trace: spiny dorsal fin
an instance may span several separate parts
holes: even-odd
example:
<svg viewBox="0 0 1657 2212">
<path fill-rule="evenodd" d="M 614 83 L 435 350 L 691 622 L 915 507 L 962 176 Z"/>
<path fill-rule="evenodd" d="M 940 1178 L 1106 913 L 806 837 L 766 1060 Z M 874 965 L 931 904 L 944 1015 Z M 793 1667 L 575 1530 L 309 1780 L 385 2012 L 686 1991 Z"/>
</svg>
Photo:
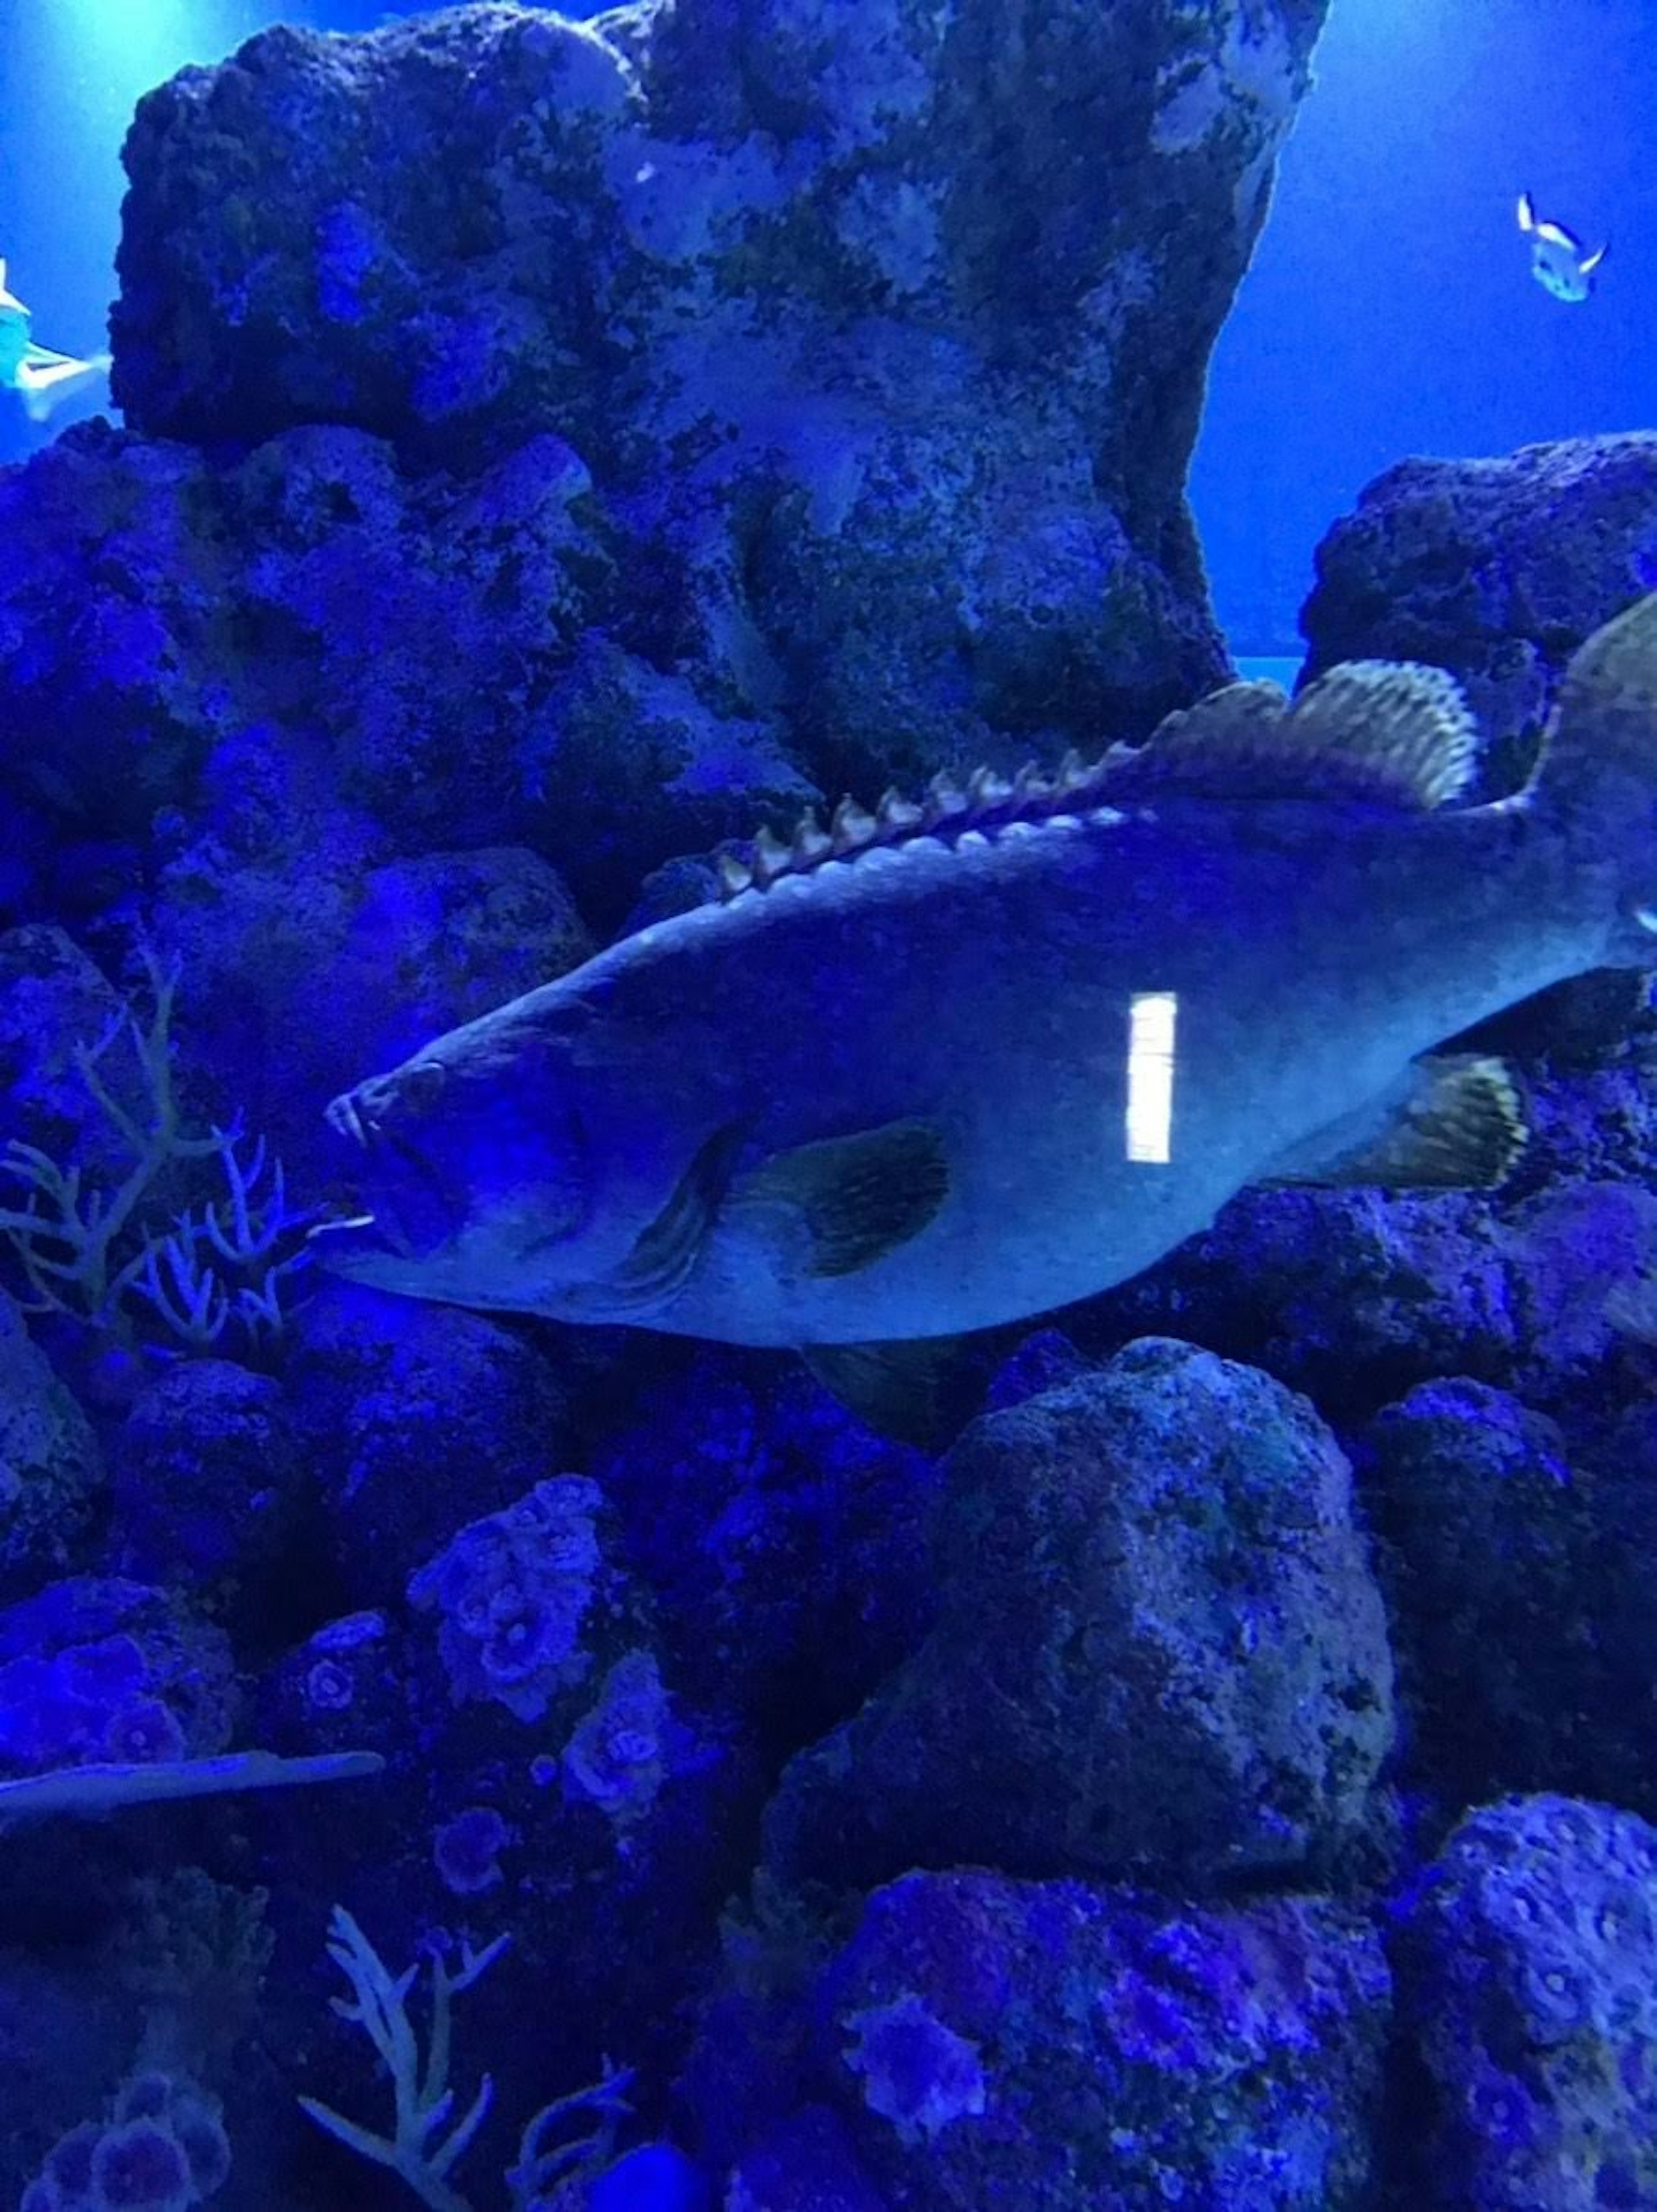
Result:
<svg viewBox="0 0 1657 2212">
<path fill-rule="evenodd" d="M 1419 664 L 1357 660 L 1332 668 L 1292 704 L 1274 683 L 1235 682 L 1166 718 L 1143 747 L 1115 746 L 1090 763 L 1072 750 L 1051 775 L 1029 762 L 1011 782 L 986 767 L 962 780 L 949 770 L 938 771 L 917 804 L 889 790 L 873 815 L 847 796 L 835 808 L 827 830 L 809 811 L 786 843 L 762 829 L 745 860 L 725 853 L 716 865 L 723 899 L 881 847 L 902 844 L 917 836 L 958 837 L 1017 823 L 1055 822 L 1139 798 L 1184 796 L 1237 801 L 1292 799 L 1359 802 L 1412 812 L 1435 809 L 1460 795 L 1472 777 L 1477 750 L 1477 728 L 1458 685 L 1445 671 Z"/>
<path fill-rule="evenodd" d="M 1076 809 L 1102 800 L 1114 754 L 1085 765 L 1073 750 L 1050 778 L 1032 760 L 1011 781 L 984 766 L 963 781 L 947 769 L 936 773 L 919 803 L 889 789 L 872 814 L 847 796 L 835 807 L 826 830 L 812 809 L 804 815 L 786 844 L 765 828 L 756 834 L 746 860 L 725 850 L 715 862 L 719 897 L 726 902 L 750 890 L 766 890 L 781 876 L 809 872 L 832 860 L 849 860 L 878 847 L 902 845 L 920 836 L 957 839 L 974 830 L 1065 818 Z"/>
<path fill-rule="evenodd" d="M 1107 787 L 1112 799 L 1162 792 L 1225 799 L 1358 800 L 1412 812 L 1436 808 L 1461 793 L 1472 774 L 1477 750 L 1477 727 L 1454 680 L 1442 670 L 1417 664 L 1359 661 L 1339 665 L 1312 684 L 1291 707 L 1278 685 L 1263 683 L 1235 683 L 1168 717 L 1141 750 L 1117 750 Z"/>
</svg>

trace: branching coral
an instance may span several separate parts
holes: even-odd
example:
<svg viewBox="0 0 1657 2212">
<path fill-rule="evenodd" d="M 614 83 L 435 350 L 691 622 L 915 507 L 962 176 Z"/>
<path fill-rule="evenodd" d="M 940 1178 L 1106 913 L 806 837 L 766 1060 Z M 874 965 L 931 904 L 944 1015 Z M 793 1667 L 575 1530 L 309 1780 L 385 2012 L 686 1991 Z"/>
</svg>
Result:
<svg viewBox="0 0 1657 2212">
<path fill-rule="evenodd" d="M 173 1086 L 170 1030 L 177 973 L 147 958 L 155 1008 L 146 1024 L 127 1006 L 94 1044 L 77 1046 L 74 1060 L 88 1093 L 130 1160 L 126 1173 L 110 1186 L 89 1179 L 81 1164 L 64 1165 L 39 1146 L 14 1138 L 0 1155 L 0 1171 L 21 1188 L 21 1205 L 0 1207 L 0 1237 L 12 1249 L 27 1285 L 28 1310 L 66 1315 L 90 1329 L 130 1341 L 145 1305 L 176 1343 L 201 1352 L 217 1344 L 232 1324 L 250 1348 L 279 1340 L 286 1327 L 285 1284 L 308 1258 L 297 1237 L 309 1218 L 288 1209 L 281 1162 L 269 1162 L 262 1138 L 244 1163 L 240 1127 L 212 1127 L 205 1136 L 185 1133 Z M 221 1198 L 197 1200 L 161 1220 L 144 1209 L 159 1183 L 182 1163 L 215 1160 L 226 1187 Z M 144 1103 L 135 1111 L 105 1076 L 106 1057 L 122 1037 L 130 1045 Z"/>
<path fill-rule="evenodd" d="M 313 2097 L 298 2100 L 308 2117 L 361 2156 L 397 2173 L 430 2212 L 470 2212 L 467 2201 L 450 2185 L 449 2175 L 471 2142 L 489 2109 L 494 2085 L 486 2074 L 464 2115 L 450 2127 L 455 2094 L 448 2086 L 452 1997 L 472 1985 L 507 1948 L 511 1939 L 503 1934 L 479 1951 L 464 1945 L 459 1969 L 452 1972 L 440 1953 L 431 1954 L 431 2026 L 424 2058 L 406 2002 L 420 1972 L 417 1963 L 394 1978 L 349 1911 L 336 1905 L 328 1949 L 351 1984 L 353 1998 L 331 2001 L 339 2016 L 364 2027 L 391 2079 L 394 2103 L 393 2130 L 388 2136 L 361 2126 Z M 575 2173 L 598 2170 L 610 2158 L 632 2075 L 607 2068 L 600 2081 L 548 2104 L 524 2128 L 518 2163 L 507 2173 L 514 2212 L 543 2212 L 555 2184 Z M 588 2114 L 596 2122 L 592 2133 L 548 2149 L 545 2143 L 553 2127 Z"/>
<path fill-rule="evenodd" d="M 464 2115 L 444 2135 L 455 2100 L 447 2082 L 452 1996 L 470 1987 L 507 1947 L 509 1938 L 502 1935 L 479 1952 L 465 1946 L 458 1971 L 452 1973 L 440 1954 L 431 1958 L 431 2029 L 424 2062 L 406 2002 L 419 1973 L 417 1964 L 394 1978 L 349 1911 L 336 1905 L 328 1949 L 351 1984 L 353 1998 L 331 2001 L 338 2015 L 364 2028 L 391 2076 L 394 2099 L 393 2133 L 377 2135 L 313 2097 L 298 2100 L 308 2116 L 358 2154 L 395 2172 L 433 2212 L 467 2212 L 466 2202 L 449 2185 L 447 2176 L 471 2142 L 488 2112 L 494 2090 L 486 2074 Z"/>
</svg>

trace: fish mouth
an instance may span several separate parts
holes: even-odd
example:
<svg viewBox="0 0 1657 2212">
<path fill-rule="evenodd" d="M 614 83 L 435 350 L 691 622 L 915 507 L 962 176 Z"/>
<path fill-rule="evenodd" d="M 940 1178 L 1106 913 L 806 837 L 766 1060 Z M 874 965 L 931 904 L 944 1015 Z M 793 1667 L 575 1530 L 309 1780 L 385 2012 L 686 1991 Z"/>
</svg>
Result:
<svg viewBox="0 0 1657 2212">
<path fill-rule="evenodd" d="M 333 1099 L 325 1109 L 325 1119 L 356 1153 L 352 1172 L 342 1176 L 336 1206 L 310 1231 L 319 1261 L 339 1272 L 349 1272 L 356 1260 L 421 1261 L 452 1241 L 464 1223 L 465 1210 L 431 1160 L 398 1128 L 385 1126 L 383 1105 L 366 1086 Z"/>
<path fill-rule="evenodd" d="M 327 1217 L 312 1225 L 307 1236 L 307 1247 L 323 1265 L 336 1273 L 350 1273 L 355 1261 L 410 1256 L 405 1240 L 397 1237 L 389 1220 L 384 1220 L 373 1211 L 359 1211 Z"/>
<path fill-rule="evenodd" d="M 372 1117 L 364 1115 L 357 1092 L 348 1092 L 336 1097 L 325 1109 L 325 1121 L 338 1133 L 364 1150 L 368 1149 L 375 1124 Z"/>
</svg>

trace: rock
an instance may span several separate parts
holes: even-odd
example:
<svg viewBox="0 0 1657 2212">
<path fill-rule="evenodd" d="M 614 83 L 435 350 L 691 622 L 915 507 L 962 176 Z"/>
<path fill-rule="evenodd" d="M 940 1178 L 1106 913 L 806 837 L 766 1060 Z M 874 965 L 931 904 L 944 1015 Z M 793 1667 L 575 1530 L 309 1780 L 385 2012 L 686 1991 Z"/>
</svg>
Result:
<svg viewBox="0 0 1657 2212">
<path fill-rule="evenodd" d="M 1635 1070 L 1623 1069 L 1573 1109 L 1565 1093 L 1551 1102 L 1533 1177 L 1527 1163 L 1509 1190 L 1389 1194 L 1375 1189 L 1247 1189 L 1224 1208 L 1213 1226 L 1143 1274 L 1078 1310 L 1071 1330 L 1086 1349 L 1173 1326 L 1232 1358 L 1255 1362 L 1313 1397 L 1334 1420 L 1362 1422 L 1417 1385 L 1451 1373 L 1492 1383 L 1550 1413 L 1593 1415 L 1601 1406 L 1619 1335 L 1605 1309 L 1611 1294 L 1636 1279 L 1657 1243 L 1657 1197 L 1648 1187 L 1652 1123 Z"/>
<path fill-rule="evenodd" d="M 1378 1565 L 1392 1616 L 1404 1698 L 1412 1721 L 1405 1736 L 1409 1771 L 1429 1780 L 1451 1804 L 1478 1801 L 1503 1789 L 1568 1788 L 1657 1813 L 1653 1773 L 1657 1740 L 1646 1699 L 1630 1692 L 1650 1674 L 1654 1650 L 1648 1594 L 1657 1547 L 1657 1501 L 1631 1422 L 1614 1432 L 1615 1449 L 1569 1453 L 1558 1426 L 1503 1393 L 1459 1377 L 1420 1386 L 1374 1423 L 1363 1491 L 1381 1544 Z"/>
<path fill-rule="evenodd" d="M 225 1749 L 231 1738 L 234 1683 L 228 1639 L 168 1592 L 119 1578 L 82 1576 L 50 1583 L 33 1596 L 0 1610 L 0 1772 L 12 1777 L 92 1762 L 140 1763 L 210 1754 Z"/>
<path fill-rule="evenodd" d="M 1512 788 L 1527 768 L 1559 674 L 1571 652 L 1597 627 L 1657 583 L 1650 550 L 1657 524 L 1657 432 L 1638 432 L 1523 447 L 1510 456 L 1478 459 L 1405 459 L 1375 480 L 1363 491 L 1356 512 L 1336 524 L 1317 550 L 1317 584 L 1302 612 L 1310 676 L 1340 659 L 1372 656 L 1419 659 L 1450 669 L 1463 683 L 1488 734 L 1487 788 Z"/>
<path fill-rule="evenodd" d="M 869 787 L 939 765 L 1136 733 L 1223 672 L 1182 489 L 1209 350 L 1263 221 L 1274 156 L 1305 87 L 1323 0 L 1142 0 L 1107 12 L 1067 4 L 1013 43 L 991 0 L 952 23 L 855 13 L 827 29 L 810 4 L 751 5 L 739 18 L 706 0 L 670 13 L 638 7 L 583 25 L 504 4 L 450 9 L 350 43 L 276 28 L 213 70 L 188 70 L 143 102 L 125 149 L 130 191 L 113 326 L 117 398 L 149 440 L 386 439 L 434 494 L 534 447 L 570 455 L 562 495 L 580 520 L 552 593 L 513 560 L 522 524 L 471 544 L 471 566 L 502 573 L 501 652 L 456 652 L 475 695 L 429 724 L 454 746 L 485 697 L 513 704 L 554 813 L 616 685 L 646 701 L 645 749 L 672 756 L 686 805 L 679 850 L 706 836 L 719 787 L 761 792 L 777 822 L 806 787 Z M 434 556 L 399 576 L 343 507 L 337 534 L 361 609 L 330 653 L 329 688 L 381 690 L 364 642 L 383 614 L 424 596 L 446 644 L 466 617 L 465 564 Z M 573 579 L 586 599 L 576 690 L 554 701 L 543 670 Z M 481 805 L 500 784 L 447 773 L 440 787 Z M 669 855 L 633 854 L 635 876 Z"/>
<path fill-rule="evenodd" d="M 290 1543 L 308 1486 L 294 1427 L 277 1382 L 225 1359 L 207 1358 L 178 1360 L 147 1382 L 110 1444 L 111 1556 L 119 1572 L 149 1583 L 186 1588 L 197 1597 L 234 1582 L 248 1585 L 254 1609 Z"/>
<path fill-rule="evenodd" d="M 1496 1786 L 1532 1786 L 1570 1753 L 1590 1658 L 1583 1613 L 1595 1535 L 1587 1484 L 1572 1474 L 1557 1426 L 1490 1386 L 1460 1378 L 1423 1384 L 1378 1418 L 1370 1434 L 1375 1462 L 1365 1488 L 1377 1533 L 1386 1539 L 1380 1569 L 1391 1607 L 1403 1684 L 1417 1724 L 1411 1740 L 1417 1754 L 1447 1765 L 1458 1796 L 1478 1798 Z"/>
<path fill-rule="evenodd" d="M 822 794 L 787 755 L 778 725 L 768 717 L 736 717 L 714 711 L 683 676 L 660 672 L 601 635 L 584 638 L 549 708 L 527 726 L 519 744 L 523 786 L 535 805 L 535 835 L 555 850 L 583 903 L 609 923 L 619 919 L 618 893 L 674 856 L 753 833 L 763 816 L 791 824 Z"/>
<path fill-rule="evenodd" d="M 788 2116 L 750 2148 L 731 2176 L 725 2202 L 726 2212 L 888 2212 L 888 2207 L 857 2156 L 845 2128 L 829 2107 L 812 2106 Z"/>
<path fill-rule="evenodd" d="M 858 1705 L 919 1642 L 932 1619 L 935 1585 L 923 1541 L 924 1518 L 938 1489 L 934 1472 L 919 1451 L 877 1438 L 803 1373 L 764 1355 L 750 1363 L 725 1346 L 700 1346 L 686 1369 L 645 1383 L 631 1419 L 616 1431 L 592 1463 L 595 1478 L 620 1515 L 629 1565 L 652 1585 L 677 1677 L 698 1702 L 758 1735 L 773 1767 Z"/>
<path fill-rule="evenodd" d="M 1468 1814 L 1449 1838 L 1412 1904 L 1403 1942 L 1402 2008 L 1436 2093 L 1412 2203 L 1460 2212 L 1466 2207 L 1522 2206 L 1529 2212 L 1577 2212 L 1577 2208 L 1642 2208 L 1657 2193 L 1657 1833 L 1642 1820 L 1604 1805 L 1547 1795 L 1509 1798 Z"/>
<path fill-rule="evenodd" d="M 180 1030 L 191 1043 L 219 1120 L 237 1116 L 269 1139 L 297 1188 L 339 1167 L 321 1112 L 330 1096 L 412 1054 L 436 1036 L 577 965 L 592 946 L 561 878 L 539 855 L 515 847 L 439 854 L 364 869 L 329 840 L 267 860 L 237 860 L 209 837 L 191 846 L 163 872 L 152 914 L 152 933 L 179 964 Z"/>
<path fill-rule="evenodd" d="M 1380 1599 L 1352 1515 L 1349 1466 L 1310 1406 L 1266 1376 L 1180 1343 L 1150 1339 L 1127 1347 L 1106 1370 L 978 1420 L 947 1459 L 936 1558 L 940 1619 L 929 1640 L 854 1719 L 790 1765 L 767 1816 L 767 1863 L 782 1879 L 862 1887 L 910 1866 L 980 1862 L 1017 1874 L 1099 1869 L 1194 1886 L 1316 1864 L 1359 1830 L 1392 1735 L 1392 1672 Z"/>
<path fill-rule="evenodd" d="M 104 1479 L 97 1439 L 85 1414 L 31 1340 L 17 1302 L 0 1291 L 0 1597 L 34 1589 L 44 1576 L 69 1565 L 88 1525 L 94 1499 Z"/>
<path fill-rule="evenodd" d="M 354 1285 L 330 1282 L 302 1316 L 290 1379 L 298 1419 L 322 1493 L 337 1582 L 332 1595 L 347 1606 L 375 1606 L 397 1598 L 410 1573 L 444 1543 L 463 1521 L 509 1504 L 558 1461 L 567 1410 L 559 1379 L 542 1354 L 511 1329 L 477 1313 L 400 1299 Z M 445 1480 L 433 1480 L 432 1438 L 442 1437 Z"/>
<path fill-rule="evenodd" d="M 592 570 L 604 564 L 583 498 L 586 471 L 560 441 L 538 439 L 467 484 L 413 477 L 383 441 L 349 428 L 307 427 L 217 463 L 178 444 L 149 443 L 100 425 L 59 441 L 26 469 L 0 476 L 0 523 L 13 554 L 0 590 L 0 639 L 28 637 L 30 651 L 2 655 L 6 723 L 33 739 L 8 755 L 8 787 L 52 809 L 63 842 L 117 836 L 147 844 L 155 812 L 212 832 L 228 855 L 242 860 L 305 839 L 307 816 L 338 805 L 375 809 L 379 822 L 355 817 L 356 841 L 385 859 L 387 829 L 423 833 L 424 848 L 509 840 L 520 782 L 511 735 L 532 688 L 577 636 Z"/>
<path fill-rule="evenodd" d="M 871 1897 L 853 1939 L 822 1974 L 810 2001 L 817 2081 L 889 2201 L 922 2212 L 977 2212 L 999 2203 L 1064 2212 L 1172 2203 L 1337 2212 L 1371 2203 L 1371 2143 L 1389 2008 L 1389 1978 L 1376 1934 L 1356 1917 L 1320 1899 L 1278 1899 L 1232 1910 L 1167 1906 L 1132 1893 L 1073 1882 L 1019 1883 L 987 1872 L 907 1875 Z"/>
<path fill-rule="evenodd" d="M 108 1148 L 109 1125 L 90 1094 L 76 1060 L 77 1048 L 94 1047 L 121 1017 L 122 1001 L 102 972 L 64 929 L 38 923 L 0 933 L 0 1133 L 8 1140 L 21 1139 L 58 1157 L 90 1144 L 94 1152 Z M 12 1204 L 17 1194 L 5 1188 L 0 1203 Z"/>
</svg>

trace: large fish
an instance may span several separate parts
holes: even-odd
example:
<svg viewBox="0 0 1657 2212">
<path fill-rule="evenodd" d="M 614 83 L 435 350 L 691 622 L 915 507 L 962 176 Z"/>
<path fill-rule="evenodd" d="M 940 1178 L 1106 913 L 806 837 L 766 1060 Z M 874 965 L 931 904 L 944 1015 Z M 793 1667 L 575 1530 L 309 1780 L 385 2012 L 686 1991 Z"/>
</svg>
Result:
<svg viewBox="0 0 1657 2212">
<path fill-rule="evenodd" d="M 1535 777 L 1515 798 L 1456 808 L 1476 753 L 1472 717 L 1442 671 L 1375 662 L 1335 668 L 1290 706 L 1276 686 L 1235 684 L 1168 720 L 1146 746 L 1044 776 L 935 782 L 925 802 L 803 823 L 791 847 L 762 836 L 749 865 L 725 862 L 726 900 L 642 929 L 571 973 L 458 1029 L 333 1102 L 329 1117 L 349 1139 L 366 1213 L 325 1231 L 319 1251 L 341 1273 L 420 1297 L 808 1350 L 843 1372 L 888 1340 L 932 1338 L 1041 1313 L 1121 1282 L 1200 1229 L 1247 1183 L 1292 1177 L 1416 1182 L 1498 1181 L 1524 1137 L 1517 1098 L 1498 1062 L 1417 1055 L 1552 981 L 1602 965 L 1648 966 L 1657 957 L 1657 593 L 1596 633 L 1570 663 Z"/>
</svg>

